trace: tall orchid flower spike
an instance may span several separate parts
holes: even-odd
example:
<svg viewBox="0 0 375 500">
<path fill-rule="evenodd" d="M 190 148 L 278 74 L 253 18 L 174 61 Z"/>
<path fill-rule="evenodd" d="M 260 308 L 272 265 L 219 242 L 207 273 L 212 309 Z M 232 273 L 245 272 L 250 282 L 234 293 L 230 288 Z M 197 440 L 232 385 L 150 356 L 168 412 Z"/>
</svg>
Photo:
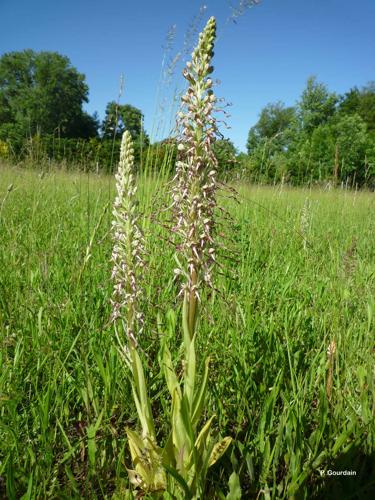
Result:
<svg viewBox="0 0 375 500">
<path fill-rule="evenodd" d="M 130 133 L 125 131 L 122 138 L 118 171 L 115 177 L 117 194 L 114 204 L 113 211 L 114 219 L 112 225 L 114 244 L 112 255 L 113 268 L 112 277 L 114 284 L 113 296 L 111 301 L 112 307 L 112 318 L 115 323 L 121 318 L 127 338 L 133 346 L 137 346 L 137 338 L 142 328 L 142 316 L 139 305 L 140 290 L 138 284 L 138 279 L 140 272 L 144 266 L 143 256 L 144 250 L 142 234 L 138 225 L 137 205 L 135 197 L 136 191 L 134 172 L 134 150 Z"/>
<path fill-rule="evenodd" d="M 128 469 L 129 479 L 134 486 L 150 493 L 165 490 L 166 484 L 165 473 L 161 463 L 161 452 L 156 443 L 155 430 L 142 362 L 138 350 L 138 337 L 142 329 L 142 315 L 139 304 L 141 290 L 139 286 L 140 273 L 144 265 L 143 255 L 144 251 L 143 238 L 138 223 L 135 176 L 134 175 L 134 150 L 131 136 L 129 132 L 125 131 L 122 138 L 118 171 L 116 175 L 116 186 L 117 194 L 114 204 L 113 213 L 114 219 L 112 224 L 114 244 L 112 259 L 113 264 L 112 277 L 114 284 L 113 296 L 111 301 L 112 307 L 112 319 L 115 324 L 116 335 L 122 350 L 126 352 L 125 358 L 130 369 L 131 373 L 132 392 L 142 430 L 140 434 L 127 427 L 126 431 L 134 469 Z M 121 337 L 116 325 L 121 322 L 123 329 L 122 334 L 125 334 L 126 344 Z"/>
<path fill-rule="evenodd" d="M 188 317 L 187 325 L 190 337 L 194 334 L 198 303 L 200 299 L 199 291 L 204 283 L 212 286 L 212 269 L 215 262 L 215 250 L 214 235 L 217 180 L 217 161 L 212 149 L 218 131 L 214 114 L 216 98 L 213 92 L 210 75 L 213 70 L 211 63 L 216 32 L 216 19 L 211 17 L 199 38 L 199 42 L 192 54 L 192 60 L 186 64 L 183 74 L 188 83 L 188 88 L 182 99 L 182 108 L 178 115 L 178 123 L 181 127 L 178 147 L 179 155 L 173 192 L 173 204 L 175 212 L 176 224 L 173 228 L 179 239 L 177 256 L 178 268 L 175 272 L 185 277 L 181 291 L 183 295 Z"/>
</svg>

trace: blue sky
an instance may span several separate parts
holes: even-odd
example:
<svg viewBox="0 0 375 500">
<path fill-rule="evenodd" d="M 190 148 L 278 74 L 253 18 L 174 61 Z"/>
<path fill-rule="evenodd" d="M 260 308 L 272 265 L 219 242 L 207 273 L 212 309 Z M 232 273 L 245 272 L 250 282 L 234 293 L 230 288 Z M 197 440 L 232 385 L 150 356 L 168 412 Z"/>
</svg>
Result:
<svg viewBox="0 0 375 500">
<path fill-rule="evenodd" d="M 375 78 L 375 0 L 262 0 L 259 5 L 248 10 L 234 22 L 226 22 L 231 14 L 231 4 L 237 7 L 241 0 L 209 0 L 205 2 L 194 0 L 142 0 L 138 1 L 114 0 L 107 2 L 96 0 L 66 0 L 59 2 L 48 0 L 0 0 L 0 53 L 26 49 L 57 51 L 69 57 L 73 65 L 85 75 L 90 89 L 90 102 L 85 107 L 90 113 L 97 111 L 102 118 L 106 103 L 119 97 L 120 75 L 124 74 L 124 90 L 120 101 L 139 107 L 145 115 L 145 127 L 148 132 L 167 129 L 169 121 L 174 121 L 171 107 L 160 108 L 183 82 L 179 65 L 167 84 L 161 73 L 167 34 L 172 25 L 177 25 L 173 48 L 166 59 L 173 56 L 183 48 L 185 35 L 194 16 L 198 14 L 201 6 L 206 5 L 199 29 L 211 14 L 217 17 L 219 37 L 215 52 L 215 77 L 221 81 L 216 93 L 232 104 L 228 124 L 232 127 L 223 133 L 241 150 L 245 150 L 248 129 L 257 121 L 258 114 L 267 103 L 282 100 L 288 105 L 294 104 L 303 90 L 307 77 L 314 74 L 332 90 L 341 93 L 356 85 L 360 87 Z"/>
</svg>

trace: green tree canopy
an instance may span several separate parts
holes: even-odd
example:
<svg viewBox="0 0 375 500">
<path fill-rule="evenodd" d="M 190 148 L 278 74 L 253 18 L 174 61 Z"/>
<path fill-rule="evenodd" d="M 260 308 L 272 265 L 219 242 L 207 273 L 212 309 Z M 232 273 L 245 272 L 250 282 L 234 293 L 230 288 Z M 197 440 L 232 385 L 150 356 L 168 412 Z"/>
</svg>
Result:
<svg viewBox="0 0 375 500">
<path fill-rule="evenodd" d="M 128 130 L 132 136 L 133 140 L 135 140 L 143 136 L 147 143 L 148 139 L 143 128 L 143 114 L 139 109 L 129 104 L 122 105 L 112 101 L 106 105 L 105 117 L 101 126 L 103 137 L 108 138 L 120 138 L 125 130 Z"/>
<path fill-rule="evenodd" d="M 355 87 L 350 89 L 350 90 L 340 97 L 339 105 L 337 110 L 342 114 L 349 114 L 358 113 L 360 105 L 360 90 L 356 87 Z"/>
<path fill-rule="evenodd" d="M 236 157 L 237 151 L 233 143 L 228 139 L 221 139 L 216 141 L 213 145 L 213 150 L 218 163 L 218 169 L 220 175 L 234 168 L 237 162 Z"/>
<path fill-rule="evenodd" d="M 5 53 L 0 59 L 0 137 L 4 139 L 15 138 L 22 139 L 37 133 L 46 134 L 58 133 L 63 137 L 88 137 L 97 135 L 97 120 L 83 111 L 82 106 L 88 99 L 88 87 L 85 81 L 85 77 L 74 68 L 68 58 L 55 52 L 35 52 L 31 49 L 20 52 Z"/>
<path fill-rule="evenodd" d="M 305 133 L 310 134 L 317 127 L 325 123 L 335 114 L 338 98 L 336 94 L 330 92 L 325 84 L 318 82 L 314 75 L 307 80 L 307 84 L 298 103 L 297 108 L 298 117 L 300 121 L 300 126 Z"/>
<path fill-rule="evenodd" d="M 279 101 L 275 103 L 269 103 L 261 112 L 258 121 L 255 126 L 250 129 L 248 137 L 247 146 L 248 152 L 253 151 L 265 141 L 269 142 L 269 141 L 273 142 L 277 150 L 282 149 L 287 144 L 285 144 L 287 137 L 286 131 L 292 124 L 295 118 L 295 111 L 293 107 L 285 107 L 284 103 Z"/>
<path fill-rule="evenodd" d="M 337 154 L 340 166 L 341 176 L 344 178 L 356 176 L 357 181 L 362 181 L 365 174 L 364 168 L 366 160 L 367 152 L 369 148 L 369 138 L 367 134 L 367 127 L 365 121 L 356 113 L 351 115 L 344 115 L 332 125 L 332 132 L 337 148 Z"/>
<path fill-rule="evenodd" d="M 340 113 L 349 115 L 350 114 L 357 114 L 363 119 L 367 126 L 369 132 L 375 133 L 375 82 L 370 82 L 360 90 L 356 87 L 353 88 L 342 97 L 339 106 Z"/>
<path fill-rule="evenodd" d="M 320 181 L 330 179 L 370 186 L 375 184 L 375 82 L 371 82 L 361 89 L 355 87 L 339 98 L 336 94 L 329 91 L 326 85 L 317 81 L 315 77 L 310 77 L 295 108 L 287 108 L 280 102 L 269 104 L 263 109 L 256 125 L 250 129 L 247 146 L 249 154 L 246 164 L 252 178 L 269 181 L 277 181 L 283 178 L 296 183 Z"/>
</svg>

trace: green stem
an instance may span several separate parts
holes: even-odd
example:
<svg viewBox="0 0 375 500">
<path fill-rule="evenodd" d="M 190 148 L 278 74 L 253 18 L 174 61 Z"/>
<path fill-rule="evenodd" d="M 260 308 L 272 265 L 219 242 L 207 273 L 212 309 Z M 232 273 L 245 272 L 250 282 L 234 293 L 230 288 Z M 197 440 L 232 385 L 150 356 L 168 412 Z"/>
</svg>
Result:
<svg viewBox="0 0 375 500">
<path fill-rule="evenodd" d="M 195 292 L 195 288 L 197 284 L 197 272 L 194 268 L 191 275 L 192 290 L 190 291 L 188 303 L 188 325 L 190 340 L 192 340 L 195 332 L 195 328 L 198 311 L 198 303 L 197 298 Z"/>
</svg>

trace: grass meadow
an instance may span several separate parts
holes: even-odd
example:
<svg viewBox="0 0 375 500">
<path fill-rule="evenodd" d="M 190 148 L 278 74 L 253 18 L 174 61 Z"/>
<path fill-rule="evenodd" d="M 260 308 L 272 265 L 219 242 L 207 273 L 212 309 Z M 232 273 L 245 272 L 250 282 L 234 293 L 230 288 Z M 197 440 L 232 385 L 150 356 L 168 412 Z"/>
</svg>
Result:
<svg viewBox="0 0 375 500">
<path fill-rule="evenodd" d="M 235 439 L 225 455 L 209 472 L 206 498 L 227 498 L 229 478 L 234 470 L 240 479 L 242 498 L 369 498 L 375 489 L 374 445 L 375 217 L 375 194 L 334 189 L 328 191 L 238 184 L 237 203 L 224 191 L 219 199 L 231 218 L 224 223 L 219 236 L 226 245 L 217 256 L 222 270 L 216 277 L 216 290 L 202 299 L 197 352 L 211 357 L 207 413 L 215 415 L 214 432 Z M 124 498 L 128 483 L 126 467 L 131 467 L 125 429 L 137 425 L 137 415 L 131 394 L 128 369 L 120 357 L 109 320 L 111 312 L 111 223 L 115 184 L 112 176 L 57 171 L 39 172 L 0 165 L 0 498 L 18 499 Z M 145 325 L 140 342 L 160 442 L 165 438 L 169 395 L 158 366 L 160 336 L 169 336 L 175 361 L 180 358 L 180 302 L 174 276 L 174 250 L 162 225 L 149 218 L 166 198 L 167 183 L 160 176 L 139 178 L 140 205 L 146 215 L 144 222 L 147 262 L 142 299 Z M 335 475 L 340 471 L 350 471 L 351 475 Z"/>
</svg>

